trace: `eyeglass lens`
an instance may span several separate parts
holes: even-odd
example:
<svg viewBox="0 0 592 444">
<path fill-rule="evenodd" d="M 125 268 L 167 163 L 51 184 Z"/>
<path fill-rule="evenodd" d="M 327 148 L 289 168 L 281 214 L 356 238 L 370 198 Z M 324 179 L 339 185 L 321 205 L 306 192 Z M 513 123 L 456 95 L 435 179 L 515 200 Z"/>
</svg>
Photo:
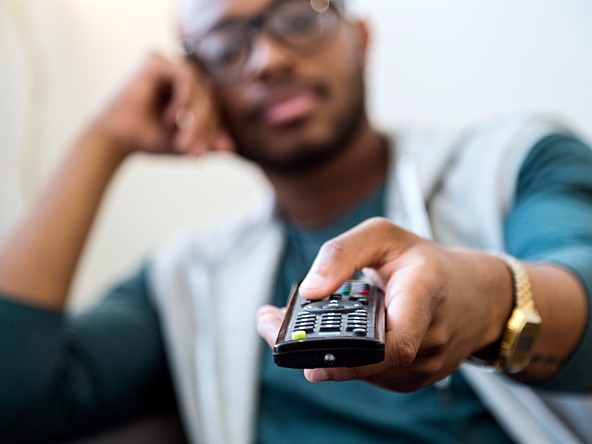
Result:
<svg viewBox="0 0 592 444">
<path fill-rule="evenodd" d="M 273 3 L 270 8 L 259 15 L 245 20 L 233 20 L 217 26 L 194 45 L 186 42 L 189 52 L 217 83 L 225 85 L 241 82 L 250 76 L 256 68 L 252 57 L 258 33 L 261 29 L 275 41 L 306 56 L 321 52 L 336 33 L 338 25 L 338 16 L 336 10 L 330 7 L 320 10 L 313 5 L 310 0 L 287 0 Z"/>
</svg>

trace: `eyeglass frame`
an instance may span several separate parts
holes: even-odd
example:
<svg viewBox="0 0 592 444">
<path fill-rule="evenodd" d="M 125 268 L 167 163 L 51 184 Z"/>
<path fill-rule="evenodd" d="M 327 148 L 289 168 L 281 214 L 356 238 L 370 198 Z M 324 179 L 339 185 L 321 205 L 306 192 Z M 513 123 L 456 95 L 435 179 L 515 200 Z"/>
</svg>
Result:
<svg viewBox="0 0 592 444">
<path fill-rule="evenodd" d="M 227 86 L 235 86 L 248 80 L 252 76 L 241 74 L 240 79 L 226 82 L 222 81 L 218 82 L 214 79 L 214 75 L 208 68 L 207 63 L 202 60 L 196 53 L 196 49 L 200 42 L 209 35 L 219 29 L 234 23 L 242 25 L 244 29 L 248 31 L 244 34 L 251 36 L 248 46 L 248 54 L 243 67 L 247 64 L 254 51 L 255 43 L 255 37 L 266 31 L 265 27 L 273 13 L 276 10 L 282 5 L 307 0 L 279 0 L 273 2 L 260 12 L 252 16 L 243 19 L 229 20 L 224 20 L 216 24 L 203 34 L 201 39 L 193 39 L 189 37 L 183 37 L 182 42 L 185 58 L 187 59 L 210 78 L 214 84 L 222 87 Z M 309 0 L 312 8 L 319 13 L 323 13 L 330 9 L 337 15 L 338 20 L 343 18 L 345 13 L 345 4 L 344 0 L 320 0 L 327 3 L 321 8 L 315 7 L 314 3 L 319 0 Z M 283 40 L 272 32 L 268 34 L 276 41 L 290 48 L 304 52 L 304 50 L 291 45 Z"/>
</svg>

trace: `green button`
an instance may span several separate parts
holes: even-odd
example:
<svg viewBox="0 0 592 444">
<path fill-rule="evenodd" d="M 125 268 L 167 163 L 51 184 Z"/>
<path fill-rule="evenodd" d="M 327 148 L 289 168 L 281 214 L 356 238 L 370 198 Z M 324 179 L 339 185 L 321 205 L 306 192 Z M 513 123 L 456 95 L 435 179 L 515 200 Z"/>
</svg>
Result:
<svg viewBox="0 0 592 444">
<path fill-rule="evenodd" d="M 306 331 L 300 330 L 296 330 L 298 331 L 294 331 L 291 335 L 291 339 L 294 340 L 299 340 L 306 339 L 307 334 Z"/>
</svg>

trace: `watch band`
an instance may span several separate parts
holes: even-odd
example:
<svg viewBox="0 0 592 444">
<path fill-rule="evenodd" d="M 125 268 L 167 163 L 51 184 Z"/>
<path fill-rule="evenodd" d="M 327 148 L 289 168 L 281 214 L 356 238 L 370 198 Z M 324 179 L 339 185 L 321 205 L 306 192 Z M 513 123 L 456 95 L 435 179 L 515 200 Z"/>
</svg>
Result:
<svg viewBox="0 0 592 444">
<path fill-rule="evenodd" d="M 532 348 L 540 330 L 541 318 L 535 307 L 530 281 L 525 268 L 517 259 L 505 253 L 491 253 L 504 262 L 512 274 L 514 299 L 514 306 L 510 317 L 505 327 L 500 340 L 491 346 L 487 347 L 485 351 L 469 357 L 468 361 L 491 369 L 508 373 L 516 373 L 524 369 L 529 363 L 532 357 Z"/>
<path fill-rule="evenodd" d="M 507 373 L 516 373 L 522 370 L 530 363 L 534 342 L 539 333 L 542 319 L 535 307 L 530 281 L 525 268 L 520 261 L 505 253 L 495 253 L 496 257 L 504 261 L 512 273 L 514 288 L 515 305 L 505 329 L 498 353 L 497 367 Z"/>
</svg>

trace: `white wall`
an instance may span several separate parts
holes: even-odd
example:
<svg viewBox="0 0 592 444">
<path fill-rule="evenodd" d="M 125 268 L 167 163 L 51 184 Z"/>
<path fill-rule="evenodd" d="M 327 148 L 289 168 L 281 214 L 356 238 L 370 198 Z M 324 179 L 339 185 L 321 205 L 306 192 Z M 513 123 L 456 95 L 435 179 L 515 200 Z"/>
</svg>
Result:
<svg viewBox="0 0 592 444">
<path fill-rule="evenodd" d="M 592 136 L 592 2 L 585 0 L 355 0 L 356 9 L 360 9 L 377 28 L 370 89 L 376 117 L 382 122 L 393 121 L 400 124 L 460 125 L 510 112 L 531 111 L 555 113 L 564 117 L 588 136 Z"/>
<path fill-rule="evenodd" d="M 559 114 L 592 139 L 592 25 L 592 2 L 585 0 L 350 0 L 375 30 L 369 81 L 371 112 L 379 124 L 459 126 L 504 113 L 518 111 L 543 111 Z M 0 5 L 0 221 L 0 240 L 7 235 L 57 162 L 68 143 L 93 108 L 142 52 L 151 47 L 174 53 L 173 0 L 1 0 Z M 130 269 L 151 249 L 178 227 L 204 220 L 215 214 L 244 210 L 248 204 L 246 197 L 262 184 L 258 171 L 237 161 L 217 158 L 199 162 L 141 158 L 127 164 L 110 191 L 75 287 L 75 306 L 85 305 L 105 284 Z"/>
</svg>

